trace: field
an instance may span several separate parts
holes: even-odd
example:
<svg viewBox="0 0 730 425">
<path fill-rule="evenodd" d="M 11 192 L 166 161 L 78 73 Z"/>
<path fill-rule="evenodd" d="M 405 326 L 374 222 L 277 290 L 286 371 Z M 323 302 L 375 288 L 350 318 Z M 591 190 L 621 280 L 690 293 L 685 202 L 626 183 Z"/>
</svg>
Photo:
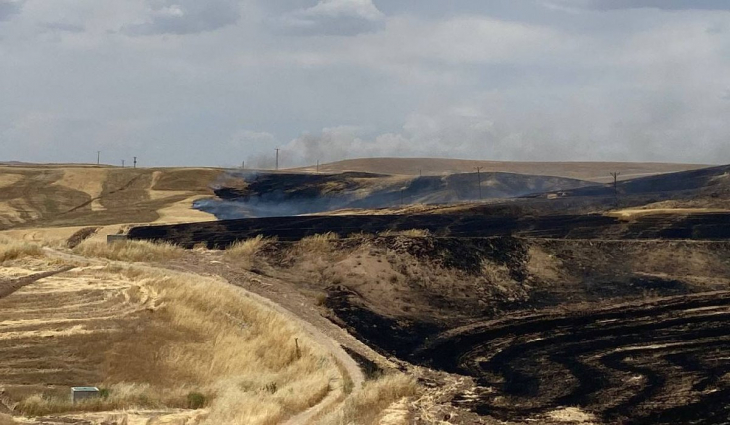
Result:
<svg viewBox="0 0 730 425">
<path fill-rule="evenodd" d="M 204 169 L 122 169 L 110 167 L 5 165 L 0 171 L 0 339 L 0 423 L 57 424 L 367 424 L 676 423 L 724 424 L 730 413 L 724 403 L 729 387 L 728 345 L 730 265 L 730 172 L 726 166 L 695 170 L 696 166 L 665 164 L 553 164 L 491 163 L 492 171 L 437 176 L 448 166 L 465 172 L 476 163 L 449 160 L 417 161 L 356 160 L 322 167 L 325 171 L 357 165 L 379 173 L 398 166 L 400 174 L 274 172 Z M 69 403 L 71 386 L 101 387 L 104 397 L 82 404 Z M 624 180 L 616 187 L 599 183 L 609 167 L 629 175 L 676 171 L 682 172 Z M 107 245 L 106 234 L 127 233 L 131 241 Z M 228 215 L 249 219 L 214 221 Z"/>
<path fill-rule="evenodd" d="M 350 375 L 341 371 L 341 363 L 295 323 L 220 279 L 169 271 L 131 262 L 139 259 L 140 250 L 148 261 L 169 261 L 183 254 L 180 250 L 135 243 L 123 250 L 113 250 L 95 242 L 85 242 L 72 253 L 28 248 L 31 244 L 4 239 L 0 249 L 6 253 L 0 277 L 0 354 L 4 360 L 0 382 L 3 412 L 36 418 L 31 423 L 122 423 L 113 421 L 153 420 L 157 423 L 231 423 L 276 424 L 328 399 L 337 400 L 352 392 Z M 105 398 L 83 405 L 70 404 L 70 386 L 96 386 L 105 390 Z"/>
<path fill-rule="evenodd" d="M 216 180 L 221 171 L 210 169 L 125 169 L 107 167 L 83 166 L 41 166 L 19 165 L 15 166 L 0 166 L 0 229 L 87 226 L 94 225 L 103 226 L 133 223 L 199 221 L 210 219 L 210 215 L 191 209 L 192 201 L 212 194 L 211 184 Z"/>
</svg>

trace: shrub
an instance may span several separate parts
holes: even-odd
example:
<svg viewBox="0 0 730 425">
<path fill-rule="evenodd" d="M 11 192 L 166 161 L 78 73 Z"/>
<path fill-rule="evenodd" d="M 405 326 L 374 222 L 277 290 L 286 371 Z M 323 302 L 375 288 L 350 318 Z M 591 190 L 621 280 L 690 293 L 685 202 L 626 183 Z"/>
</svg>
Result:
<svg viewBox="0 0 730 425">
<path fill-rule="evenodd" d="M 187 408 L 192 409 L 199 409 L 205 407 L 207 401 L 206 397 L 202 394 L 198 392 L 192 392 L 187 395 Z"/>
<path fill-rule="evenodd" d="M 73 235 L 69 237 L 66 243 L 67 247 L 72 249 L 76 247 L 84 241 L 95 234 L 96 234 L 99 229 L 95 227 L 87 227 L 77 231 Z"/>
</svg>

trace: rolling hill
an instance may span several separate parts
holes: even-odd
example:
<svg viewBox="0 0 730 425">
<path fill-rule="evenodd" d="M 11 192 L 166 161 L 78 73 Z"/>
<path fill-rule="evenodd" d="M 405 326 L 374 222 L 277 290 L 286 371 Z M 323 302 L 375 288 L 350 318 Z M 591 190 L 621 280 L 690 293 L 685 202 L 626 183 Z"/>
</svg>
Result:
<svg viewBox="0 0 730 425">
<path fill-rule="evenodd" d="M 320 165 L 319 171 L 325 173 L 338 173 L 347 171 L 376 173 L 396 175 L 438 175 L 474 172 L 476 167 L 482 167 L 483 172 L 499 172 L 560 177 L 600 182 L 607 182 L 611 181 L 610 172 L 620 172 L 622 180 L 651 175 L 698 169 L 708 165 L 690 164 L 614 162 L 511 162 L 431 158 L 364 158 L 347 160 Z M 315 165 L 294 170 L 312 172 L 316 171 Z"/>
<path fill-rule="evenodd" d="M 158 220 L 170 221 L 192 221 L 210 219 L 208 215 L 191 209 L 192 202 L 198 198 L 212 195 L 211 186 L 222 172 L 212 169 L 139 169 L 89 166 L 57 165 L 44 166 L 36 165 L 0 166 L 0 230 L 18 227 L 51 227 L 154 222 Z"/>
</svg>

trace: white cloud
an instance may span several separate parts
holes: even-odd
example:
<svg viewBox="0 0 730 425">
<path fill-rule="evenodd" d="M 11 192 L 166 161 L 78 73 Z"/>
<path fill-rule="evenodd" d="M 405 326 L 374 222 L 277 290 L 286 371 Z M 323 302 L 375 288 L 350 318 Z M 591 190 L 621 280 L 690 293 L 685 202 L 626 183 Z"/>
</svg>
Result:
<svg viewBox="0 0 730 425">
<path fill-rule="evenodd" d="M 239 3 L 235 0 L 150 0 L 149 15 L 144 22 L 128 25 L 123 28 L 123 32 L 132 35 L 178 34 L 191 34 L 212 31 L 234 24 L 240 19 Z"/>
<path fill-rule="evenodd" d="M 571 10 L 581 9 L 604 10 L 634 9 L 647 8 L 670 10 L 730 10 L 730 4 L 725 0 L 542 0 L 547 7 Z"/>
<path fill-rule="evenodd" d="M 337 35 L 348 36 L 375 31 L 383 28 L 385 16 L 370 0 L 321 0 L 314 6 L 309 8 L 297 10 L 280 17 L 274 21 L 274 25 L 290 35 Z"/>
</svg>

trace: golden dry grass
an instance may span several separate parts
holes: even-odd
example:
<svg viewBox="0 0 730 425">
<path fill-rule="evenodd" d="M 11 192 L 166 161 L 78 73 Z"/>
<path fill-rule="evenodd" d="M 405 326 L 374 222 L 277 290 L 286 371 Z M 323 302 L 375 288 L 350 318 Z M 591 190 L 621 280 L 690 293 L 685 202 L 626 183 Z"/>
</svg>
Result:
<svg viewBox="0 0 730 425">
<path fill-rule="evenodd" d="M 0 264 L 4 263 L 7 261 L 27 257 L 39 257 L 43 255 L 42 249 L 40 245 L 23 241 L 0 236 Z"/>
<path fill-rule="evenodd" d="M 65 227 L 127 223 L 176 222 L 212 220 L 214 216 L 192 209 L 194 200 L 214 195 L 210 187 L 222 174 L 222 170 L 185 168 L 177 169 L 142 169 L 106 167 L 89 167 L 73 165 L 46 166 L 28 164 L 21 167 L 0 165 L 0 229 L 10 229 L 19 225 L 28 226 Z"/>
<path fill-rule="evenodd" d="M 0 425 L 15 425 L 16 423 L 10 416 L 0 413 Z"/>
<path fill-rule="evenodd" d="M 261 260 L 260 255 L 261 251 L 271 244 L 276 242 L 277 238 L 266 238 L 261 235 L 259 235 L 253 238 L 243 241 L 236 242 L 226 249 L 225 254 L 226 259 L 239 263 L 243 268 L 250 269 L 256 265 Z"/>
<path fill-rule="evenodd" d="M 74 253 L 88 257 L 100 258 L 104 258 L 117 261 L 138 262 L 150 262 L 174 259 L 180 257 L 184 251 L 183 249 L 174 245 L 167 243 L 156 243 L 145 241 L 128 241 L 109 244 L 105 242 L 92 240 L 86 240 L 73 249 Z"/>
<path fill-rule="evenodd" d="M 403 374 L 393 374 L 384 376 L 377 380 L 366 383 L 362 390 L 347 398 L 343 404 L 335 411 L 327 415 L 318 422 L 321 425 L 348 425 L 352 424 L 365 425 L 375 424 L 383 411 L 392 404 L 405 397 L 410 397 L 416 395 L 418 391 L 418 385 L 413 378 Z"/>
<path fill-rule="evenodd" d="M 20 402 L 17 410 L 27 415 L 62 414 L 79 411 L 93 412 L 137 408 L 187 408 L 189 393 L 201 393 L 208 402 L 208 424 L 275 424 L 316 404 L 342 382 L 334 360 L 297 327 L 280 315 L 250 299 L 240 290 L 220 280 L 116 263 L 105 267 L 86 266 L 27 287 L 0 302 L 0 356 L 12 361 L 3 364 L 14 372 L 0 376 L 0 386 L 5 386 L 13 399 Z M 93 385 L 109 390 L 109 397 L 76 405 L 69 403 L 68 388 L 75 385 Z M 91 253 L 107 257 L 127 256 L 95 249 Z M 51 380 L 58 386 L 56 390 L 43 390 Z"/>
<path fill-rule="evenodd" d="M 332 249 L 332 242 L 338 240 L 340 236 L 331 232 L 315 235 L 302 238 L 296 245 L 296 249 L 303 254 L 318 255 L 329 253 Z"/>
</svg>

